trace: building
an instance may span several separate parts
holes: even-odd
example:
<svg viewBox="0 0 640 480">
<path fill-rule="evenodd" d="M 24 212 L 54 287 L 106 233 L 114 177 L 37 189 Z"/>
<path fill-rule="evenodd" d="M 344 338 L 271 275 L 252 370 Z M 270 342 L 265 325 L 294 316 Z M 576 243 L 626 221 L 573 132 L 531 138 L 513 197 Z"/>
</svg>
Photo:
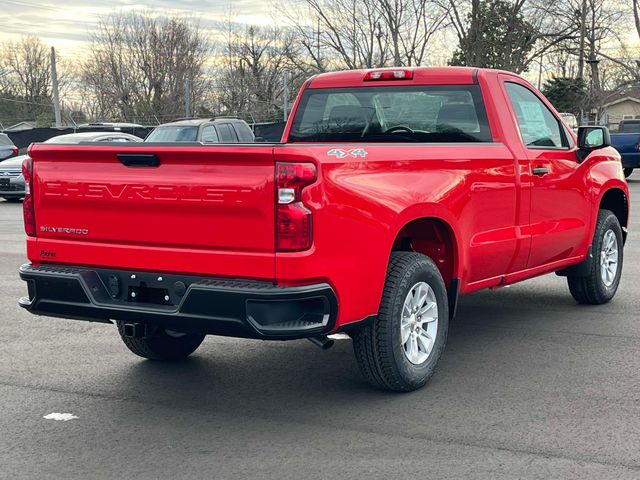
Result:
<svg viewBox="0 0 640 480">
<path fill-rule="evenodd" d="M 632 119 L 636 118 L 640 119 L 640 87 L 632 87 L 614 91 L 606 92 L 601 104 L 600 113 L 601 123 L 608 125 L 611 130 L 616 130 L 620 121 L 624 119 Z"/>
</svg>

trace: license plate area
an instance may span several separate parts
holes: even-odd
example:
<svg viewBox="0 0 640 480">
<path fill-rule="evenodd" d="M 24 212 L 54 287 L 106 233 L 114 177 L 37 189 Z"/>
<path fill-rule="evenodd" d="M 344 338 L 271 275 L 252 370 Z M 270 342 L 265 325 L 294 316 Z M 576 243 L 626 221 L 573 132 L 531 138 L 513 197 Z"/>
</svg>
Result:
<svg viewBox="0 0 640 480">
<path fill-rule="evenodd" d="M 162 305 L 164 306 L 168 305 L 172 305 L 168 289 L 155 287 L 148 287 L 143 281 L 141 284 L 136 286 L 129 286 L 128 289 L 127 301 L 134 303 L 140 303 Z"/>
</svg>

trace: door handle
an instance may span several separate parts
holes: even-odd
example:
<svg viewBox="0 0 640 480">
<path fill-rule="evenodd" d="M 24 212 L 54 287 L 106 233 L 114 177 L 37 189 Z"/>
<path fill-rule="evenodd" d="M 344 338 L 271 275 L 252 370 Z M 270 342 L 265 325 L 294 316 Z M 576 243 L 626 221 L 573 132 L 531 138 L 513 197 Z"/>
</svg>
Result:
<svg viewBox="0 0 640 480">
<path fill-rule="evenodd" d="M 118 160 L 124 165 L 128 167 L 156 167 L 160 165 L 160 159 L 154 154 L 122 154 L 117 154 Z"/>
<path fill-rule="evenodd" d="M 532 171 L 533 174 L 538 176 L 542 176 L 547 174 L 549 173 L 549 169 L 546 167 L 534 167 Z"/>
</svg>

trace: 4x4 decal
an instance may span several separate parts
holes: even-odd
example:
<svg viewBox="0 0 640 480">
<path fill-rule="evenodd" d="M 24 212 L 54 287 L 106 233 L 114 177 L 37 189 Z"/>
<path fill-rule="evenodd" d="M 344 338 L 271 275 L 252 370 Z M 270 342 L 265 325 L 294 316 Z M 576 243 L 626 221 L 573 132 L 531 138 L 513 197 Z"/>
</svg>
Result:
<svg viewBox="0 0 640 480">
<path fill-rule="evenodd" d="M 369 153 L 363 148 L 357 148 L 355 149 L 347 149 L 349 150 L 341 149 L 333 149 L 328 151 L 326 155 L 334 156 L 337 158 L 342 159 L 347 157 L 354 158 L 359 158 L 357 157 L 365 158 Z"/>
</svg>

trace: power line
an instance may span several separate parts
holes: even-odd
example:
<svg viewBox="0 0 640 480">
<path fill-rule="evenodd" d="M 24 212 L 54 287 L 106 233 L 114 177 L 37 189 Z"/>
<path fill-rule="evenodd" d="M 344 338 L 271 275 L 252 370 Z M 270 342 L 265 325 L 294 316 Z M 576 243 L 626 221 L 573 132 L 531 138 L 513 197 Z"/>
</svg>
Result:
<svg viewBox="0 0 640 480">
<path fill-rule="evenodd" d="M 5 101 L 15 103 L 24 104 L 35 105 L 51 107 L 53 106 L 53 103 L 50 104 L 37 102 L 21 100 L 12 99 L 0 97 L 0 101 Z"/>
<path fill-rule="evenodd" d="M 44 9 L 54 11 L 60 10 L 56 8 L 49 5 L 40 4 L 23 0 L 3 0 L 6 2 L 17 6 L 21 6 L 40 9 Z"/>
</svg>

